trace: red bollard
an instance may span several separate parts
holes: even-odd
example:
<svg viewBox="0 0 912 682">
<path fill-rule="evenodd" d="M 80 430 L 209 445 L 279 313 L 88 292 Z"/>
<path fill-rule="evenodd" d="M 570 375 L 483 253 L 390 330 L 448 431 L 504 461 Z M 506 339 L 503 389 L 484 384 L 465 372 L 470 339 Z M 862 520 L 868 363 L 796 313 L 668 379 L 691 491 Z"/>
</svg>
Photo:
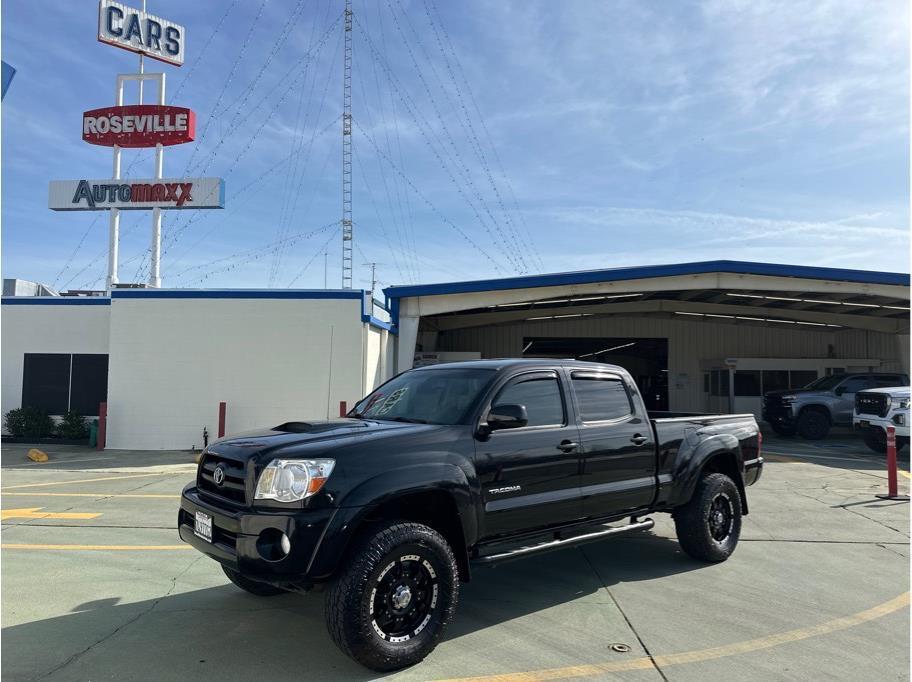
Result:
<svg viewBox="0 0 912 682">
<path fill-rule="evenodd" d="M 218 415 L 218 438 L 222 438 L 225 436 L 226 422 L 226 402 L 219 402 Z"/>
<path fill-rule="evenodd" d="M 341 417 L 345 417 L 348 411 L 347 406 L 347 401 L 340 401 L 339 406 L 339 416 Z"/>
<path fill-rule="evenodd" d="M 899 500 L 909 500 L 908 496 L 898 494 L 898 468 L 895 428 L 889 425 L 886 430 L 887 452 L 888 484 L 888 495 L 879 494 L 877 497 L 882 499 Z"/>
<path fill-rule="evenodd" d="M 101 402 L 99 405 L 99 420 L 97 437 L 96 442 L 96 450 L 104 450 L 105 446 L 106 436 L 107 402 Z"/>
</svg>

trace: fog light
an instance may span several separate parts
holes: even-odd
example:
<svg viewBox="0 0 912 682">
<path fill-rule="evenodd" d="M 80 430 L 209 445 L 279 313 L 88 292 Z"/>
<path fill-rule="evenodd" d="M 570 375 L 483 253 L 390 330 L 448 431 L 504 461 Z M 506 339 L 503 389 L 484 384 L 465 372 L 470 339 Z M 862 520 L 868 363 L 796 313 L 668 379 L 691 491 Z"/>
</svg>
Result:
<svg viewBox="0 0 912 682">
<path fill-rule="evenodd" d="M 283 559 L 289 554 L 291 546 L 289 537 L 277 528 L 267 528 L 261 532 L 257 540 L 256 545 L 258 552 L 262 558 L 268 561 L 278 561 Z"/>
</svg>

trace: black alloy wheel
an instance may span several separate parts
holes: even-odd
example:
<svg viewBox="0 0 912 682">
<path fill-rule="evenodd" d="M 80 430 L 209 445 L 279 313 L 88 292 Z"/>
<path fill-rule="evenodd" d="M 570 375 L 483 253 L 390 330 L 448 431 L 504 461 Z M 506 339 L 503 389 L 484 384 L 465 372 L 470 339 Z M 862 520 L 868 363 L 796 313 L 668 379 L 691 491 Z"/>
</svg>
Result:
<svg viewBox="0 0 912 682">
<path fill-rule="evenodd" d="M 731 533 L 734 514 L 731 500 L 726 493 L 718 493 L 712 502 L 709 511 L 709 523 L 710 533 L 713 539 L 718 542 L 723 542 Z"/>
<path fill-rule="evenodd" d="M 417 555 L 407 554 L 389 563 L 382 571 L 372 592 L 370 611 L 372 626 L 380 637 L 391 642 L 405 641 L 419 634 L 426 626 L 437 603 L 439 588 L 437 574 L 429 561 Z"/>
</svg>

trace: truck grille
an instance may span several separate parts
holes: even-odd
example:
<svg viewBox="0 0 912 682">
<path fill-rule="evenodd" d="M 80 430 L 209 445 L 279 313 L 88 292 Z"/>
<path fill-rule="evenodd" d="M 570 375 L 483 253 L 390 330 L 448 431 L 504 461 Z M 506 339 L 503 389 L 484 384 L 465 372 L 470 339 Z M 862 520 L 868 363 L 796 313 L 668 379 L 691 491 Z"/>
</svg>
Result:
<svg viewBox="0 0 912 682">
<path fill-rule="evenodd" d="M 855 397 L 855 410 L 857 414 L 875 415 L 879 417 L 886 417 L 889 412 L 891 400 L 890 396 L 885 394 L 858 392 Z"/>
<path fill-rule="evenodd" d="M 202 459 L 198 474 L 197 487 L 207 495 L 229 500 L 236 503 L 246 504 L 246 467 L 245 462 L 229 459 L 214 453 L 207 453 Z M 226 473 L 224 479 L 219 486 L 215 481 L 215 471 L 218 466 Z"/>
<path fill-rule="evenodd" d="M 788 413 L 788 409 L 779 396 L 768 396 L 763 397 L 763 409 L 764 413 L 771 417 L 784 415 Z"/>
</svg>

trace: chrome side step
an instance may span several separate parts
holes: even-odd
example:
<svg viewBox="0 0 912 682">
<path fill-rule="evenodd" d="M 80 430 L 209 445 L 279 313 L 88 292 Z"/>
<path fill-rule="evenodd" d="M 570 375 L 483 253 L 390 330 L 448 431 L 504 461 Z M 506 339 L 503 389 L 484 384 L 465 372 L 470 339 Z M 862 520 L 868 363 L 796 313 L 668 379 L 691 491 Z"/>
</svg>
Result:
<svg viewBox="0 0 912 682">
<path fill-rule="evenodd" d="M 604 529 L 571 537 L 559 538 L 534 545 L 524 546 L 509 551 L 477 557 L 473 559 L 473 563 L 484 564 L 489 564 L 557 549 L 562 547 L 579 545 L 604 538 L 653 528 L 655 524 L 651 518 L 617 527 L 601 527 Z"/>
</svg>

